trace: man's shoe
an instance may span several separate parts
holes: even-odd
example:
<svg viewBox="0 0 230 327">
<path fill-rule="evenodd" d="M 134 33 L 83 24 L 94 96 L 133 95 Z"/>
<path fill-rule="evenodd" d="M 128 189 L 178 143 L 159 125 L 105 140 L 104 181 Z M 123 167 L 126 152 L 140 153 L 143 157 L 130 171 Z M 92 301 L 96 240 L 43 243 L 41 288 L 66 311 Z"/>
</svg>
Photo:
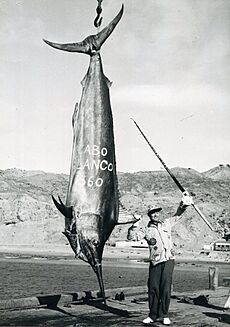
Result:
<svg viewBox="0 0 230 327">
<path fill-rule="evenodd" d="M 146 318 L 142 321 L 144 325 L 145 324 L 150 324 L 154 322 L 153 319 L 152 319 L 149 317 Z"/>
<path fill-rule="evenodd" d="M 163 325 L 170 325 L 171 323 L 170 319 L 166 317 L 162 319 L 164 320 L 162 321 Z"/>
</svg>

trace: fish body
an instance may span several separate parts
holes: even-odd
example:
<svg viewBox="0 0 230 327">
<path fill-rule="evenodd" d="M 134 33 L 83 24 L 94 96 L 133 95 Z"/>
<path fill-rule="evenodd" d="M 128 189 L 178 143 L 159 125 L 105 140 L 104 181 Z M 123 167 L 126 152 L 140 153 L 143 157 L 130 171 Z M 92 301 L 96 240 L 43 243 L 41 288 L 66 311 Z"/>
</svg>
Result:
<svg viewBox="0 0 230 327">
<path fill-rule="evenodd" d="M 66 231 L 71 231 L 74 222 L 76 225 L 76 234 L 79 240 L 80 248 L 76 250 L 85 256 L 90 263 L 93 258 L 89 259 L 90 253 L 86 253 L 85 246 L 81 245 L 82 241 L 94 248 L 94 244 L 98 244 L 97 249 L 94 255 L 96 260 L 100 262 L 102 258 L 102 250 L 116 223 L 118 218 L 119 201 L 118 197 L 114 139 L 113 122 L 109 93 L 110 82 L 103 73 L 101 58 L 99 53 L 95 53 L 90 58 L 90 63 L 88 71 L 82 82 L 83 89 L 80 104 L 75 109 L 73 117 L 73 141 L 72 158 L 68 191 L 66 203 L 66 207 L 72 207 L 73 218 L 66 218 Z"/>
<path fill-rule="evenodd" d="M 59 44 L 44 40 L 49 45 L 57 49 L 72 52 L 78 52 L 90 55 L 90 61 L 88 71 L 82 82 L 82 93 L 80 103 L 75 106 L 72 122 L 73 126 L 73 143 L 71 164 L 69 182 L 65 206 L 59 197 L 59 202 L 53 197 L 54 202 L 57 207 L 65 217 L 65 234 L 76 256 L 90 264 L 97 275 L 101 292 L 105 302 L 105 296 L 101 265 L 104 246 L 110 235 L 118 220 L 119 208 L 119 202 L 117 180 L 112 112 L 111 107 L 109 90 L 111 83 L 103 72 L 102 62 L 100 54 L 100 50 L 101 46 L 112 32 L 119 21 L 123 13 L 123 4 L 121 10 L 111 23 L 99 33 L 95 35 L 91 35 L 81 42 L 69 44 Z"/>
</svg>

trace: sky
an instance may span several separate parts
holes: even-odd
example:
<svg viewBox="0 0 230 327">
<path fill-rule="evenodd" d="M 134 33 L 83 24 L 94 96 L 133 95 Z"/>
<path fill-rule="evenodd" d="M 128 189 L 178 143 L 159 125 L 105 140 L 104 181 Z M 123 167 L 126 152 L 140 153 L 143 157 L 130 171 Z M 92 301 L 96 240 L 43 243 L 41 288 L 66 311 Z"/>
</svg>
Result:
<svg viewBox="0 0 230 327">
<path fill-rule="evenodd" d="M 103 0 L 102 5 L 102 29 L 114 18 L 124 2 L 124 14 L 116 29 L 102 47 L 101 53 L 105 75 L 113 82 L 110 92 L 114 123 L 117 170 L 127 172 L 159 170 L 162 166 L 134 125 L 130 117 L 136 120 L 154 147 L 169 167 L 189 167 L 202 172 L 218 165 L 230 163 L 230 127 L 230 4 L 229 0 L 125 0 Z M 82 87 L 80 83 L 86 74 L 89 62 L 89 55 L 58 51 L 46 45 L 42 39 L 60 43 L 77 42 L 98 31 L 93 25 L 97 1 L 90 0 L 0 0 L 0 139 L 1 158 L 0 169 L 17 168 L 29 170 L 40 170 L 57 173 L 69 173 L 72 147 L 72 128 L 71 121 L 75 103 L 80 101 Z"/>
</svg>

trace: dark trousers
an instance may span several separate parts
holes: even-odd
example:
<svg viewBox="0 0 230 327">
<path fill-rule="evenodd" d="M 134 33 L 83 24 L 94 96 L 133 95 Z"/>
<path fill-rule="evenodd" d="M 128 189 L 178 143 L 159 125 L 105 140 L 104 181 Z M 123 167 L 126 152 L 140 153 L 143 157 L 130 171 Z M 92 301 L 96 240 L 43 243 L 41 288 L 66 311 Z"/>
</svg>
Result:
<svg viewBox="0 0 230 327">
<path fill-rule="evenodd" d="M 168 316 L 168 312 L 169 308 L 171 293 L 172 278 L 175 261 L 170 259 L 169 261 L 163 262 L 154 266 L 151 262 L 149 268 L 148 289 L 148 293 L 149 311 L 150 309 L 149 317 L 154 320 L 157 318 L 163 318 Z"/>
</svg>

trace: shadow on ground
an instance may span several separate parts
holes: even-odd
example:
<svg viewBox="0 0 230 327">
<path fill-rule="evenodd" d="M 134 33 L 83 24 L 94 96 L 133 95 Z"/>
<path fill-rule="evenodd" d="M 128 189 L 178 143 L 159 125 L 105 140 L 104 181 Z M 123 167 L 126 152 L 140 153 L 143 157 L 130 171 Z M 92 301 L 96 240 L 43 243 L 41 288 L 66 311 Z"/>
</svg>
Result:
<svg viewBox="0 0 230 327">
<path fill-rule="evenodd" d="M 203 314 L 204 314 L 208 317 L 218 319 L 218 321 L 223 323 L 228 324 L 230 325 L 230 316 L 229 314 L 225 314 L 224 312 L 224 314 L 209 312 L 203 312 Z"/>
</svg>

